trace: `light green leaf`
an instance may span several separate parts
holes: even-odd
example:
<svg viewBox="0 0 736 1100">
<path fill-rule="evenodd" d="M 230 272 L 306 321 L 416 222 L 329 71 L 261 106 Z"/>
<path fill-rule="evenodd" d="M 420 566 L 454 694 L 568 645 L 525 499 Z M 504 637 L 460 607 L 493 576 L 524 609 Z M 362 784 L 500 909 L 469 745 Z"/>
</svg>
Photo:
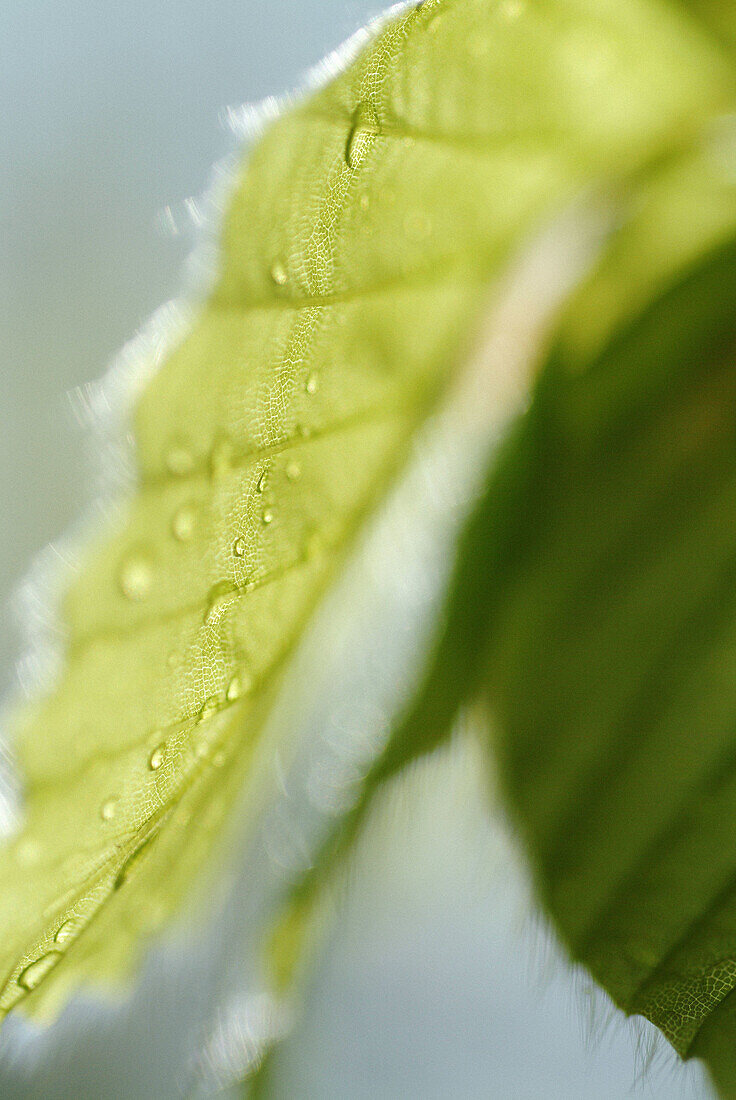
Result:
<svg viewBox="0 0 736 1100">
<path fill-rule="evenodd" d="M 344 73 L 272 126 L 236 179 L 222 227 L 219 277 L 188 333 L 166 357 L 143 391 L 132 414 L 140 482 L 122 517 L 96 542 L 64 600 L 63 615 L 69 634 L 63 671 L 48 696 L 31 704 L 15 723 L 26 798 L 24 832 L 5 849 L 0 867 L 1 1010 L 19 1003 L 47 1010 L 78 984 L 126 973 L 144 940 L 218 863 L 212 848 L 243 786 L 257 805 L 263 727 L 294 644 L 356 533 L 401 468 L 414 434 L 459 371 L 490 285 L 519 241 L 584 186 L 642 170 L 696 133 L 704 120 L 731 101 L 733 76 L 717 48 L 687 17 L 650 0 L 545 0 L 528 5 L 487 0 L 430 0 L 387 23 Z"/>
</svg>

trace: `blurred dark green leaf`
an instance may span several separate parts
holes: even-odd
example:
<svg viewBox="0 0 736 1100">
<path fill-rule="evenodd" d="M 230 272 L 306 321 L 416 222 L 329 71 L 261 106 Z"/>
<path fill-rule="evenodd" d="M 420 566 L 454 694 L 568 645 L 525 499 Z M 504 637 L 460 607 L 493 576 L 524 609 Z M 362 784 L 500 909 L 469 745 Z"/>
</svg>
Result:
<svg viewBox="0 0 736 1100">
<path fill-rule="evenodd" d="M 444 729 L 449 728 L 448 700 L 454 683 L 456 704 L 481 690 L 494 717 L 493 747 L 505 796 L 531 856 L 541 899 L 568 947 L 627 1013 L 641 1013 L 658 1026 L 682 1056 L 703 1056 L 726 1096 L 736 1088 L 734 1046 L 736 963 L 736 477 L 736 244 L 728 242 L 615 334 L 595 360 L 585 364 L 561 341 L 548 361 L 531 408 L 509 441 L 468 530 L 442 637 L 425 692 L 409 722 L 431 721 L 438 692 L 444 699 Z"/>
</svg>

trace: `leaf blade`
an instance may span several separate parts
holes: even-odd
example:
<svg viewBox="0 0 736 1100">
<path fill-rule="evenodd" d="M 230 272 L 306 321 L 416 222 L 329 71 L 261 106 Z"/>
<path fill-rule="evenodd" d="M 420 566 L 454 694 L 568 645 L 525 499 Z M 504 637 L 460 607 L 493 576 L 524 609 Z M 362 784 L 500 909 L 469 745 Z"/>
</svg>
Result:
<svg viewBox="0 0 736 1100">
<path fill-rule="evenodd" d="M 733 846 L 728 823 L 733 802 L 731 712 L 727 667 L 733 643 L 733 540 L 727 519 L 733 508 L 732 357 L 736 252 L 731 244 L 656 305 L 576 380 L 560 379 L 548 441 L 554 461 L 545 493 L 537 492 L 531 555 L 508 590 L 508 611 L 497 620 L 488 690 L 499 722 L 499 746 L 506 792 L 533 856 L 541 895 L 574 958 L 584 963 L 620 1006 L 654 1021 L 682 1056 L 705 1053 L 716 1076 L 730 1074 L 731 1056 L 721 1066 L 697 1034 L 733 986 Z M 652 393 L 622 409 L 612 387 L 602 399 L 600 385 L 609 369 L 630 395 L 664 352 L 672 369 Z M 543 595 L 567 569 L 576 578 Z M 715 1016 L 707 1031 L 721 1041 Z"/>
<path fill-rule="evenodd" d="M 256 774 L 261 729 L 290 651 L 352 537 L 402 462 L 414 430 L 434 406 L 464 353 L 465 342 L 491 281 L 522 234 L 579 188 L 605 173 L 634 170 L 669 146 L 674 129 L 693 127 L 731 95 L 732 79 L 706 44 L 658 9 L 635 0 L 599 15 L 598 5 L 548 2 L 535 20 L 499 24 L 495 8 L 478 0 L 429 3 L 390 22 L 344 74 L 269 130 L 234 189 L 223 228 L 220 276 L 193 327 L 151 378 L 134 409 L 141 486 L 113 536 L 97 543 L 63 605 L 70 633 L 67 669 L 53 693 L 23 717 L 19 740 L 28 789 L 26 831 L 3 856 L 0 922 L 5 931 L 0 1009 L 57 998 L 80 982 L 125 972 L 138 945 L 176 906 L 209 855 L 243 781 Z M 561 52 L 585 57 L 581 45 L 602 41 L 609 66 L 607 84 L 592 86 L 584 65 L 559 63 Z M 660 67 L 650 77 L 641 65 L 643 35 L 660 43 Z M 482 29 L 495 51 L 470 50 Z M 523 96 L 516 95 L 521 43 L 524 47 Z M 489 120 L 487 102 L 498 103 L 498 116 Z M 440 95 L 434 69 L 444 72 Z"/>
</svg>

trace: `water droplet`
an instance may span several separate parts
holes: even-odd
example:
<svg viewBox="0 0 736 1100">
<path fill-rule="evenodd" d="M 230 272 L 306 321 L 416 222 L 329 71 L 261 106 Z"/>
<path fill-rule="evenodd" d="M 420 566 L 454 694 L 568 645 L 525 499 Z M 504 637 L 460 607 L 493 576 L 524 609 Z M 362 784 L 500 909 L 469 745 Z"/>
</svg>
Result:
<svg viewBox="0 0 736 1100">
<path fill-rule="evenodd" d="M 149 758 L 149 768 L 153 771 L 158 770 L 163 763 L 165 751 L 165 745 L 161 744 L 153 750 Z"/>
<path fill-rule="evenodd" d="M 117 804 L 115 799 L 107 799 L 102 805 L 100 811 L 100 815 L 103 821 L 110 821 L 115 817 L 117 810 Z"/>
<path fill-rule="evenodd" d="M 236 585 L 231 581 L 227 580 L 223 580 L 212 587 L 209 594 L 208 603 L 204 618 L 205 624 L 211 623 L 220 618 L 230 604 L 234 596 L 238 590 Z"/>
<path fill-rule="evenodd" d="M 262 520 L 263 524 L 267 526 L 271 524 L 274 518 L 273 512 L 270 510 L 265 510 L 262 515 Z"/>
<path fill-rule="evenodd" d="M 256 491 L 261 494 L 264 490 L 267 478 L 267 471 L 263 470 L 258 478 L 256 485 Z"/>
<path fill-rule="evenodd" d="M 236 539 L 233 544 L 233 554 L 237 557 L 244 557 L 246 552 L 246 544 L 244 538 L 241 536 Z"/>
<path fill-rule="evenodd" d="M 121 567 L 119 579 L 121 591 L 126 598 L 133 601 L 141 601 L 147 596 L 150 590 L 153 578 L 153 573 L 150 560 L 142 554 L 133 554 L 124 561 Z"/>
<path fill-rule="evenodd" d="M 137 846 L 126 860 L 120 869 L 113 883 L 113 888 L 118 889 L 122 886 L 156 837 L 158 833 L 152 833 L 147 837 Z"/>
<path fill-rule="evenodd" d="M 71 917 L 62 923 L 59 927 L 54 938 L 56 943 L 61 945 L 67 943 L 73 936 L 78 926 L 76 921 Z"/>
<path fill-rule="evenodd" d="M 173 516 L 171 526 L 174 537 L 179 541 L 188 541 L 193 537 L 196 519 L 195 509 L 189 505 L 185 505 L 178 509 Z"/>
<path fill-rule="evenodd" d="M 312 395 L 317 392 L 318 386 L 318 379 L 316 374 L 312 373 L 306 380 L 305 389 L 308 394 Z"/>
<path fill-rule="evenodd" d="M 219 707 L 217 698 L 213 696 L 208 698 L 203 704 L 197 716 L 197 722 L 202 723 L 213 717 L 218 712 Z"/>
<path fill-rule="evenodd" d="M 232 677 L 228 686 L 226 693 L 226 697 L 228 701 L 233 702 L 242 696 L 249 693 L 252 689 L 252 679 L 246 674 L 240 674 Z"/>
<path fill-rule="evenodd" d="M 288 273 L 285 263 L 281 258 L 277 258 L 272 265 L 270 274 L 273 281 L 277 286 L 282 287 L 286 285 L 288 281 Z"/>
<path fill-rule="evenodd" d="M 191 452 L 184 444 L 178 443 L 174 443 L 168 450 L 165 457 L 165 463 L 168 470 L 173 476 L 184 476 L 192 470 L 194 465 L 194 460 Z"/>
<path fill-rule="evenodd" d="M 219 750 L 212 756 L 212 765 L 216 768 L 220 768 L 224 766 L 226 760 L 225 751 Z"/>
<path fill-rule="evenodd" d="M 294 461 L 288 464 L 286 468 L 286 477 L 291 481 L 297 481 L 301 476 L 301 468 L 298 462 Z"/>
<path fill-rule="evenodd" d="M 61 952 L 52 950 L 43 955 L 25 967 L 18 976 L 18 985 L 28 992 L 35 990 L 41 982 L 58 963 L 63 956 Z"/>
<path fill-rule="evenodd" d="M 345 151 L 345 159 L 348 166 L 352 169 L 357 168 L 369 151 L 380 132 L 380 124 L 374 107 L 369 102 L 363 101 L 357 105 L 353 113 L 351 128 L 348 135 Z"/>
</svg>

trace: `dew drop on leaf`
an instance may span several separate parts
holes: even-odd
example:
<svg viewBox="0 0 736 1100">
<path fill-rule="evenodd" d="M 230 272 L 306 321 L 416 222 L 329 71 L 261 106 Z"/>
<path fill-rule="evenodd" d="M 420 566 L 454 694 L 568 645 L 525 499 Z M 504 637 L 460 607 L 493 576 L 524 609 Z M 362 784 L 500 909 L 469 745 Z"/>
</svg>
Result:
<svg viewBox="0 0 736 1100">
<path fill-rule="evenodd" d="M 267 526 L 271 524 L 274 518 L 272 510 L 265 510 L 262 515 L 262 520 L 263 524 Z"/>
<path fill-rule="evenodd" d="M 352 169 L 357 168 L 369 151 L 376 137 L 380 132 L 380 126 L 375 109 L 369 102 L 363 101 L 358 104 L 353 113 L 351 126 L 346 143 L 345 156 L 346 164 Z"/>
<path fill-rule="evenodd" d="M 306 382 L 305 387 L 306 392 L 311 395 L 317 392 L 318 386 L 318 380 L 317 375 L 313 373 L 309 375 Z"/>
<path fill-rule="evenodd" d="M 222 614 L 232 601 L 233 597 L 237 592 L 237 586 L 231 581 L 227 580 L 223 580 L 212 587 L 209 594 L 207 607 L 205 612 L 204 621 L 207 625 L 219 619 Z"/>
<path fill-rule="evenodd" d="M 270 273 L 272 281 L 278 286 L 281 287 L 285 286 L 288 281 L 288 274 L 285 263 L 282 259 L 278 258 L 273 262 Z"/>
<path fill-rule="evenodd" d="M 128 878 L 154 840 L 157 834 L 150 835 L 139 844 L 125 861 L 117 875 L 113 885 L 116 890 L 120 888 Z"/>
<path fill-rule="evenodd" d="M 233 702 L 242 696 L 252 690 L 252 679 L 246 674 L 234 675 L 229 683 L 226 693 L 226 697 L 228 701 Z"/>
<path fill-rule="evenodd" d="M 140 554 L 134 554 L 127 558 L 121 566 L 119 580 L 121 591 L 126 598 L 132 601 L 142 601 L 148 594 L 152 585 L 153 575 L 150 559 Z"/>
<path fill-rule="evenodd" d="M 203 704 L 197 716 L 197 722 L 200 723 L 204 722 L 215 715 L 219 709 L 217 699 L 214 697 L 209 697 Z"/>
<path fill-rule="evenodd" d="M 179 541 L 188 541 L 193 537 L 195 526 L 196 516 L 194 508 L 188 504 L 178 509 L 175 513 L 172 519 L 172 532 L 175 538 Z"/>
<path fill-rule="evenodd" d="M 264 469 L 258 478 L 256 485 L 256 491 L 259 493 L 263 493 L 265 486 L 267 477 L 267 473 Z"/>
<path fill-rule="evenodd" d="M 55 936 L 55 942 L 60 945 L 68 942 L 73 936 L 77 926 L 77 924 L 73 918 L 69 918 L 60 925 Z"/>
<path fill-rule="evenodd" d="M 246 550 L 246 544 L 243 537 L 238 537 L 233 544 L 233 554 L 237 557 L 244 557 Z"/>
<path fill-rule="evenodd" d="M 156 747 L 152 752 L 149 758 L 149 766 L 152 771 L 158 770 L 161 766 L 163 762 L 165 750 L 165 746 L 163 744 Z"/>
<path fill-rule="evenodd" d="M 301 475 L 301 468 L 298 462 L 289 462 L 286 468 L 286 477 L 291 481 L 297 481 Z"/>
<path fill-rule="evenodd" d="M 63 957 L 61 952 L 52 950 L 32 962 L 21 971 L 18 978 L 18 985 L 28 992 L 32 992 Z"/>
<path fill-rule="evenodd" d="M 107 799 L 102 805 L 100 809 L 100 815 L 103 821 L 110 821 L 116 816 L 117 804 L 115 799 Z"/>
</svg>

